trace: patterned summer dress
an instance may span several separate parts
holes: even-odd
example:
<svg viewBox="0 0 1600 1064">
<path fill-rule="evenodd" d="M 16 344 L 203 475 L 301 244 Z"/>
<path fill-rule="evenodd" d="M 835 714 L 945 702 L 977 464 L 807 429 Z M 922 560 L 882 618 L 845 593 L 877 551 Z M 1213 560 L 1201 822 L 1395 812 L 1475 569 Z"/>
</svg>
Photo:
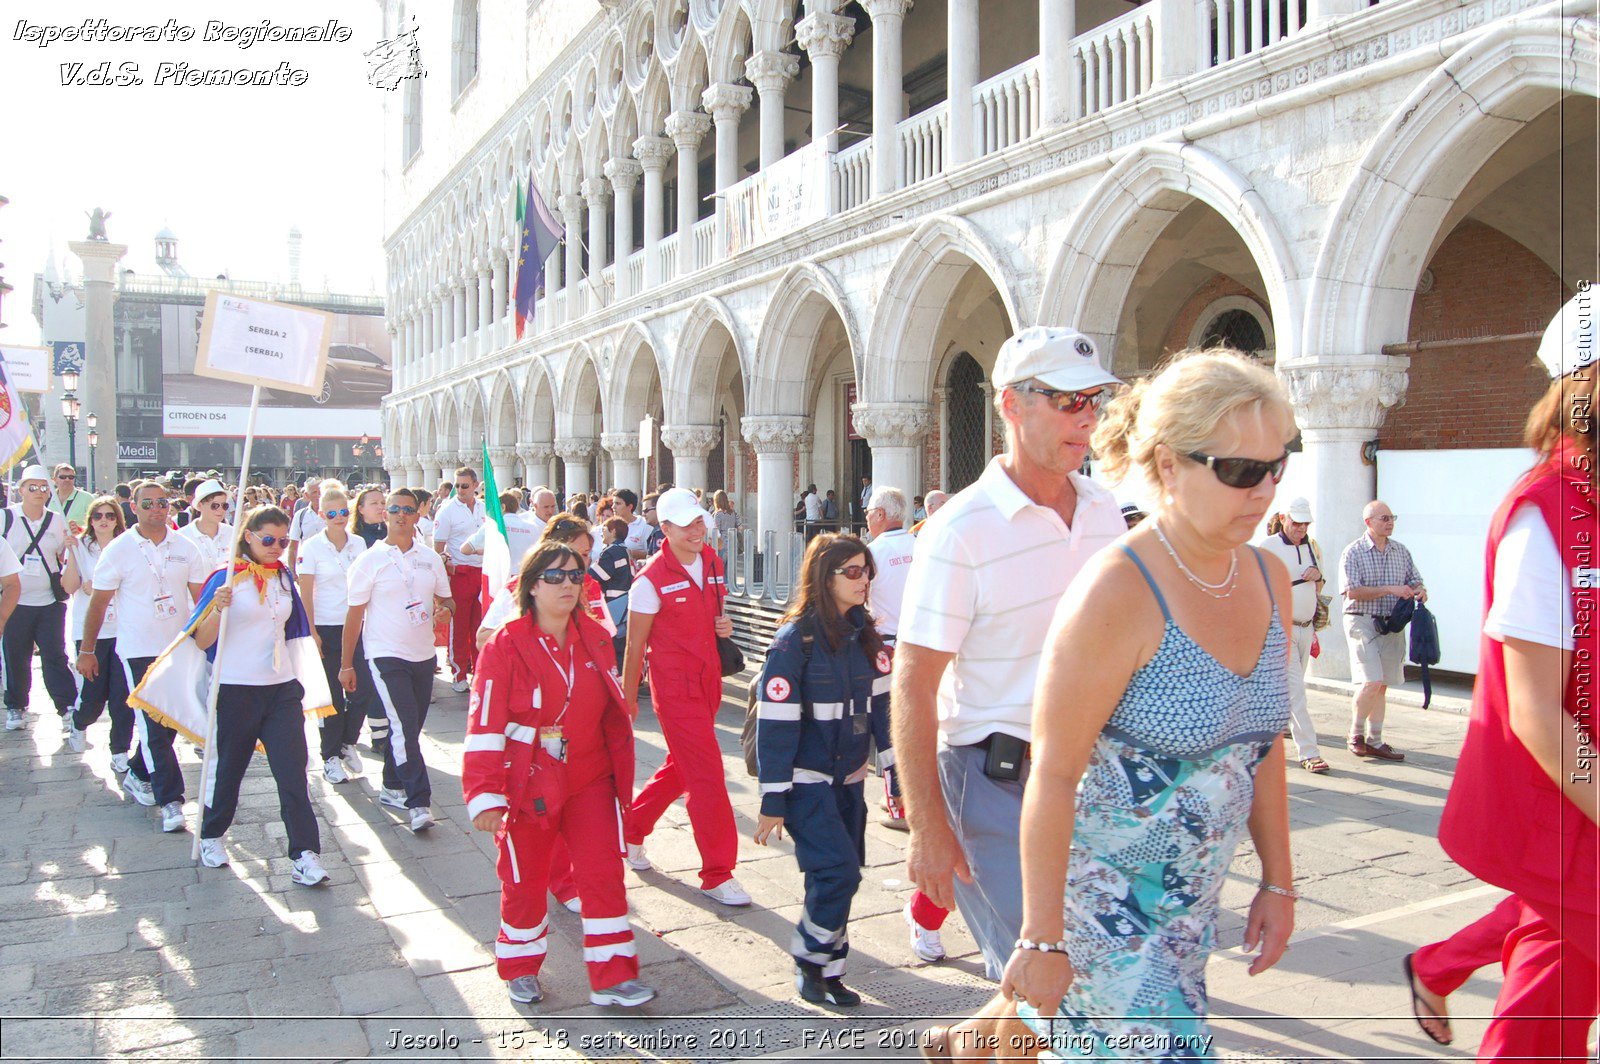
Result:
<svg viewBox="0 0 1600 1064">
<path fill-rule="evenodd" d="M 1135 675 L 1099 737 L 1079 787 L 1064 906 L 1066 936 L 1076 977 L 1052 1022 L 1024 1004 L 1018 1011 L 1037 1034 L 1051 1036 L 1053 1048 L 1039 1059 L 1193 1060 L 1210 1058 L 1205 967 L 1214 944 L 1220 888 L 1251 811 L 1255 771 L 1287 723 L 1286 636 L 1274 601 L 1264 649 L 1250 675 L 1241 678 L 1205 651 L 1176 624 L 1151 574 L 1133 551 L 1119 545 L 1139 567 L 1160 605 L 1166 622 L 1156 653 Z"/>
</svg>

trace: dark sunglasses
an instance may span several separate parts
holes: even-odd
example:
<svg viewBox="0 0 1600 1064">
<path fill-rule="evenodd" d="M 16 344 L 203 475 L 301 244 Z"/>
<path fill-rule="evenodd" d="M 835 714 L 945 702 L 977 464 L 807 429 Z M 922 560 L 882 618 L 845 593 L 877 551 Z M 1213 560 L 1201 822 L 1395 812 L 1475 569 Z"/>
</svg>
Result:
<svg viewBox="0 0 1600 1064">
<path fill-rule="evenodd" d="M 75 481 L 75 474 L 58 474 L 55 479 L 66 481 Z"/>
<path fill-rule="evenodd" d="M 850 580 L 856 580 L 866 576 L 871 580 L 871 574 L 867 566 L 862 564 L 856 564 L 837 568 L 830 570 L 835 575 L 840 575 Z"/>
<path fill-rule="evenodd" d="M 539 573 L 539 579 L 546 584 L 558 585 L 564 580 L 575 585 L 581 585 L 585 574 L 583 569 L 577 569 L 550 568 Z"/>
<path fill-rule="evenodd" d="M 1092 391 L 1075 391 L 1051 389 L 1026 383 L 1022 383 L 1012 386 L 1019 392 L 1042 396 L 1058 413 L 1077 414 L 1088 408 L 1098 413 L 1110 395 L 1109 390 L 1103 387 Z"/>
<path fill-rule="evenodd" d="M 405 506 L 392 504 L 386 507 L 386 512 L 391 515 L 398 515 L 400 514 L 413 515 L 418 512 L 418 508 L 414 506 Z"/>
<path fill-rule="evenodd" d="M 457 492 L 475 490 L 476 485 L 472 483 L 461 483 L 455 485 Z"/>
<path fill-rule="evenodd" d="M 286 546 L 291 542 L 287 536 L 276 536 L 251 532 L 256 541 L 265 547 L 272 547 L 280 543 Z"/>
<path fill-rule="evenodd" d="M 225 501 L 218 501 L 204 504 L 205 508 L 209 510 L 226 510 L 228 505 Z"/>
<path fill-rule="evenodd" d="M 1217 457 L 1198 452 L 1189 452 L 1186 457 L 1200 464 L 1209 466 L 1220 481 L 1227 486 L 1243 489 L 1254 488 L 1270 475 L 1273 484 L 1278 484 L 1283 476 L 1289 457 L 1287 450 L 1279 459 L 1267 461 L 1238 457 Z"/>
<path fill-rule="evenodd" d="M 138 508 L 143 510 L 158 509 L 168 509 L 170 506 L 170 501 L 164 498 L 162 499 L 147 499 L 139 500 L 138 504 Z"/>
<path fill-rule="evenodd" d="M 323 511 L 326 518 L 331 519 L 348 516 L 351 511 L 347 508 L 342 509 Z"/>
<path fill-rule="evenodd" d="M 109 511 L 96 513 L 91 515 L 91 520 L 116 520 L 117 514 Z"/>
</svg>

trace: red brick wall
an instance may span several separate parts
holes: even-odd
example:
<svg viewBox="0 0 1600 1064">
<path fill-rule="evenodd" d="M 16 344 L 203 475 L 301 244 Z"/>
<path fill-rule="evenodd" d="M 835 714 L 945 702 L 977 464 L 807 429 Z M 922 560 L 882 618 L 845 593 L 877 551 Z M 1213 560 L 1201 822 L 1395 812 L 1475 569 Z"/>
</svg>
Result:
<svg viewBox="0 0 1600 1064">
<path fill-rule="evenodd" d="M 1218 274 L 1197 289 L 1182 306 L 1169 328 L 1162 345 L 1162 359 L 1187 347 L 1190 335 L 1205 308 L 1218 299 L 1234 296 L 1252 299 L 1264 309 L 1270 305 L 1265 297 L 1223 274 Z"/>
<path fill-rule="evenodd" d="M 1390 412 L 1378 434 L 1384 449 L 1449 449 L 1520 447 L 1525 414 L 1548 386 L 1548 377 L 1534 360 L 1537 338 L 1496 344 L 1429 348 L 1410 355 L 1409 384 L 1404 405 Z M 1540 259 L 1497 229 L 1469 219 L 1447 237 L 1428 266 L 1435 278 L 1431 291 L 1415 297 L 1406 341 L 1427 341 L 1531 332 L 1539 334 L 1571 293 Z"/>
</svg>

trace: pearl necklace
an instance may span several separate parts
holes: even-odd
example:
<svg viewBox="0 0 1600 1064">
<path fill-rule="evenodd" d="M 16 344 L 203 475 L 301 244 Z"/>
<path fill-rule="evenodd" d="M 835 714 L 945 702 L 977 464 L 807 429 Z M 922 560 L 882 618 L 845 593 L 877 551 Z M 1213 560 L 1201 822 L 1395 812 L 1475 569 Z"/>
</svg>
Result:
<svg viewBox="0 0 1600 1064">
<path fill-rule="evenodd" d="M 1237 551 L 1230 554 L 1230 565 L 1228 573 L 1221 582 L 1213 584 L 1200 579 L 1185 563 L 1167 539 L 1158 521 L 1152 523 L 1157 537 L 1182 574 L 1193 584 L 1210 597 L 1221 600 L 1230 597 L 1235 590 L 1238 567 Z"/>
</svg>

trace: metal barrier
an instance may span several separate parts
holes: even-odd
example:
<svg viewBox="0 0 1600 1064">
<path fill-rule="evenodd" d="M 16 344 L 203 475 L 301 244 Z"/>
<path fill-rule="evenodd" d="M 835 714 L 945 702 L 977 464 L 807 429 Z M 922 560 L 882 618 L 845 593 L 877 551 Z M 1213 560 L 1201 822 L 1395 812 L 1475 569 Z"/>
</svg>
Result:
<svg viewBox="0 0 1600 1064">
<path fill-rule="evenodd" d="M 798 533 L 783 534 L 769 529 L 762 537 L 748 534 L 743 535 L 742 550 L 737 544 L 724 544 L 720 552 L 724 564 L 729 595 L 775 606 L 788 605 L 793 591 L 793 575 L 798 569 L 806 548 L 806 537 Z M 758 551 L 758 538 L 764 549 Z"/>
</svg>

